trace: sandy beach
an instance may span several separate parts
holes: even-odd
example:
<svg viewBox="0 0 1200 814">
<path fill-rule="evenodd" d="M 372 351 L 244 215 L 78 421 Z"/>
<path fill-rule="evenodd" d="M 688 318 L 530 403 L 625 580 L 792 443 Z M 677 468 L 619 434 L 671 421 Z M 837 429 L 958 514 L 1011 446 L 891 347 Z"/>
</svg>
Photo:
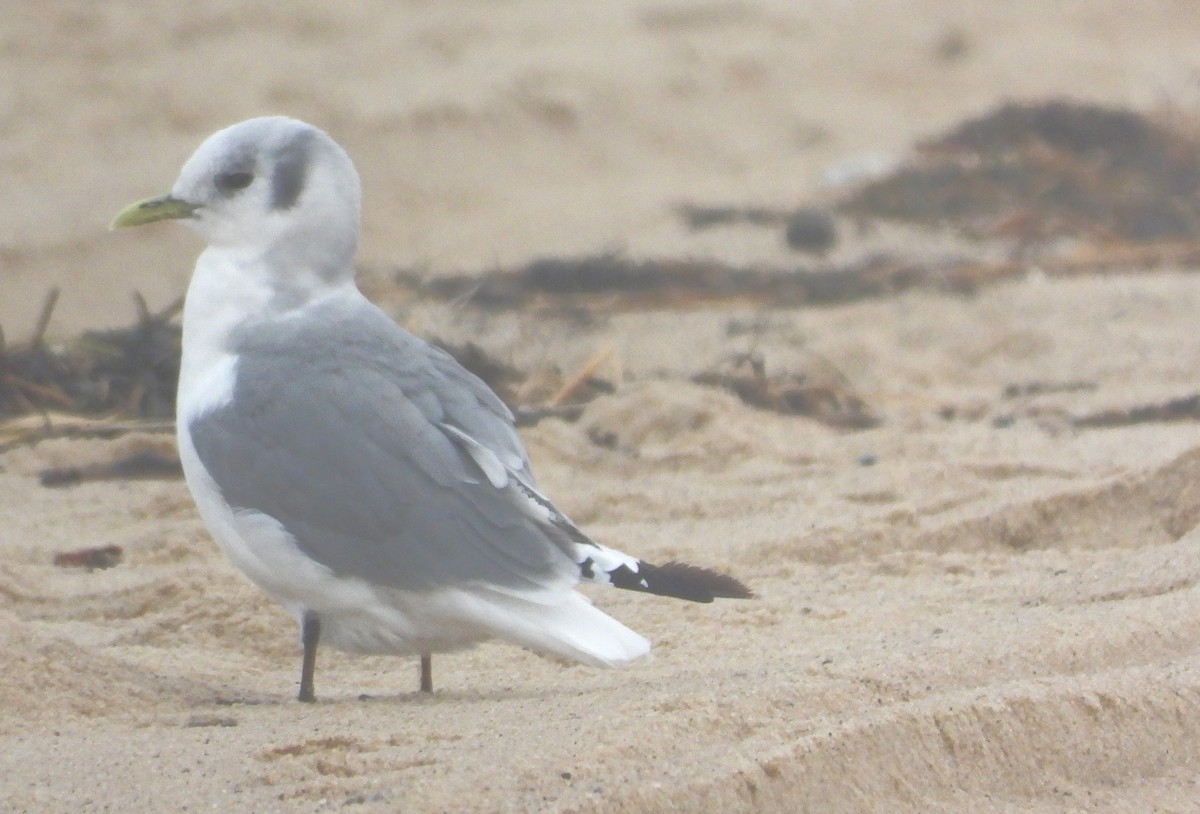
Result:
<svg viewBox="0 0 1200 814">
<path fill-rule="evenodd" d="M 683 308 L 484 308 L 397 292 L 394 279 L 492 275 L 542 257 L 706 258 L 744 267 L 799 263 L 778 230 L 732 226 L 695 231 L 679 215 L 684 205 L 782 210 L 834 202 L 844 176 L 896 165 L 922 140 L 1009 100 L 1066 97 L 1144 111 L 1193 111 L 1200 96 L 1200 36 L 1192 4 L 868 2 L 613 2 L 590 8 L 540 2 L 251 6 L 14 2 L 0 14 L 0 178 L 0 324 L 9 343 L 30 335 L 47 289 L 61 289 L 47 337 L 130 324 L 135 290 L 156 310 L 182 295 L 200 244 L 186 229 L 106 230 L 125 203 L 168 190 L 183 160 L 215 129 L 258 114 L 288 113 L 327 129 L 354 157 L 364 182 L 361 285 L 414 333 L 478 346 L 516 368 L 573 372 L 603 349 L 611 390 L 586 403 L 578 418 L 546 418 L 521 431 L 544 491 L 595 539 L 654 561 L 683 560 L 737 574 L 758 598 L 701 605 L 588 587 L 596 604 L 655 643 L 652 657 L 618 672 L 563 665 L 500 643 L 434 658 L 436 693 L 418 694 L 416 660 L 320 652 L 317 705 L 296 703 L 300 648 L 294 620 L 235 571 L 207 535 L 182 479 L 117 480 L 46 489 L 38 473 L 152 448 L 171 454 L 170 432 L 45 440 L 0 451 L 0 812 L 326 811 L 371 812 L 1194 812 L 1200 781 L 1200 424 L 1195 419 L 1104 420 L 1200 393 L 1200 276 L 1184 264 L 1055 277 L 1036 267 L 965 294 L 921 288 L 824 307 L 705 301 Z M 757 408 L 694 377 L 747 353 L 777 372 L 832 376 L 859 396 L 878 422 L 863 430 Z M 56 554 L 115 544 L 124 558 L 103 571 L 55 565 Z M 919 262 L 925 243 L 883 231 L 893 250 Z M 847 237 L 831 255 L 849 263 L 860 245 Z"/>
</svg>

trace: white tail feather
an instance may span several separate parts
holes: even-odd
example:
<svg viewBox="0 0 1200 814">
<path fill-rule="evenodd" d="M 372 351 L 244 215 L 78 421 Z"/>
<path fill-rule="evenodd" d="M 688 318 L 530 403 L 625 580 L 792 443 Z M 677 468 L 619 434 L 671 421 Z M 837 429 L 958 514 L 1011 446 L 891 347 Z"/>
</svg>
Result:
<svg viewBox="0 0 1200 814">
<path fill-rule="evenodd" d="M 486 622 L 494 635 L 538 652 L 554 655 L 598 667 L 621 667 L 647 654 L 651 647 L 649 641 L 593 606 L 582 594 L 572 591 L 564 596 L 560 604 L 542 604 L 503 594 L 476 595 L 478 620 Z"/>
</svg>

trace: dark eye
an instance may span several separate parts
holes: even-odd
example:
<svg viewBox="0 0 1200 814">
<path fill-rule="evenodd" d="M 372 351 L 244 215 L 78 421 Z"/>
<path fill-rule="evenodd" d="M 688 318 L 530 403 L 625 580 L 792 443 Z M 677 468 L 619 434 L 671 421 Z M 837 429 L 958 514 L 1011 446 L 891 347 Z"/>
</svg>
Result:
<svg viewBox="0 0 1200 814">
<path fill-rule="evenodd" d="M 220 192 L 224 194 L 230 194 L 243 189 L 250 185 L 254 178 L 253 174 L 248 172 L 228 172 L 217 174 L 214 179 L 215 185 Z"/>
</svg>

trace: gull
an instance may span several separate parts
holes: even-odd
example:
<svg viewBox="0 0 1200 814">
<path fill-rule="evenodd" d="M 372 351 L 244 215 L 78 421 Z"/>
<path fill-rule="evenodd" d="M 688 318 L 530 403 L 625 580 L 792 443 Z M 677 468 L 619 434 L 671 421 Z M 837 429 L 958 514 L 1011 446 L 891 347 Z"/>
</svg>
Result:
<svg viewBox="0 0 1200 814">
<path fill-rule="evenodd" d="M 233 565 L 298 618 L 303 654 L 298 700 L 312 702 L 318 641 L 348 652 L 420 655 L 420 690 L 432 692 L 431 653 L 459 650 L 495 637 L 543 654 L 597 666 L 620 667 L 648 653 L 649 641 L 595 607 L 576 587 L 582 581 L 702 602 L 753 595 L 729 575 L 677 562 L 654 565 L 590 540 L 540 491 L 508 408 L 488 387 L 445 352 L 401 328 L 356 288 L 354 260 L 360 228 L 360 180 L 349 155 L 324 131 L 292 118 L 271 116 L 241 122 L 209 136 L 184 165 L 170 193 L 133 204 L 116 215 L 113 229 L 179 219 L 205 240 L 185 297 L 176 434 L 186 481 L 204 523 Z"/>
</svg>

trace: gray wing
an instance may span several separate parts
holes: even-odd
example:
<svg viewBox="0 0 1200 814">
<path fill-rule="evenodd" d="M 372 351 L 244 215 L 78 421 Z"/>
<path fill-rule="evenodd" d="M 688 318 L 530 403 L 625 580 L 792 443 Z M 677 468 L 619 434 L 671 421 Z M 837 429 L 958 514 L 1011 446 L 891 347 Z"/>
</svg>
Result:
<svg viewBox="0 0 1200 814">
<path fill-rule="evenodd" d="M 304 553 L 336 572 L 403 589 L 420 590 L 475 581 L 523 591 L 578 579 L 569 535 L 551 521 L 555 513 L 531 499 L 532 477 L 509 411 L 487 386 L 443 352 L 409 334 L 364 300 L 361 308 L 317 310 L 303 318 L 258 325 L 235 342 L 238 359 L 233 401 L 194 420 L 188 425 L 195 450 L 231 506 L 264 512 L 282 523 Z"/>
</svg>

